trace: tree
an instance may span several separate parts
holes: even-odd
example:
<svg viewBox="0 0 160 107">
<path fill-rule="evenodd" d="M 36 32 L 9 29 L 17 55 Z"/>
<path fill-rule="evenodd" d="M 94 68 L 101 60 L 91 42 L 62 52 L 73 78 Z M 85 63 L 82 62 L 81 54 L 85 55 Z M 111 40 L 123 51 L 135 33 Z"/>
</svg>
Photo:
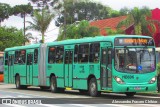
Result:
<svg viewBox="0 0 160 107">
<path fill-rule="evenodd" d="M 73 0 L 64 0 L 63 4 L 64 4 L 66 5 L 62 5 L 63 9 L 61 9 L 59 16 L 56 20 L 57 20 L 57 23 L 63 23 L 64 25 L 65 21 L 65 17 L 66 19 L 66 24 L 71 24 L 78 20 L 78 21 L 85 20 L 91 21 L 92 20 L 104 19 L 110 17 L 111 8 L 98 3 L 87 1 L 81 0 L 77 1 Z"/>
<path fill-rule="evenodd" d="M 17 5 L 13 7 L 13 15 L 17 15 L 16 16 L 20 15 L 21 18 L 24 18 L 24 29 L 23 27 L 24 31 L 23 29 L 24 35 L 25 37 L 26 33 L 25 35 L 26 30 L 25 32 L 26 27 L 25 22 L 26 20 L 25 19 L 26 15 L 29 15 L 27 14 L 32 15 L 33 11 L 33 8 L 29 2 L 27 5 Z M 25 41 L 24 44 L 25 46 Z"/>
<path fill-rule="evenodd" d="M 4 22 L 4 19 L 10 18 L 9 17 L 12 13 L 10 5 L 4 3 L 0 3 L 0 24 L 3 20 Z"/>
<path fill-rule="evenodd" d="M 27 27 L 27 30 L 31 29 L 32 30 L 40 31 L 42 36 L 42 43 L 44 43 L 44 35 L 49 26 L 51 22 L 54 17 L 54 14 L 48 12 L 47 10 L 43 9 L 42 8 L 42 12 L 34 11 L 34 17 L 32 18 L 33 20 L 33 22 L 29 21 L 26 21 L 31 25 Z"/>
<path fill-rule="evenodd" d="M 114 30 L 110 28 L 106 28 L 107 35 L 111 35 L 120 34 L 124 34 L 124 31 L 120 29 L 116 29 Z"/>
<path fill-rule="evenodd" d="M 24 41 L 24 36 L 22 34 L 22 30 L 19 30 L 14 27 L 8 27 L 10 28 L 6 27 L 0 27 L 0 51 L 4 51 L 6 47 L 7 48 L 15 46 L 21 46 Z"/>
<path fill-rule="evenodd" d="M 66 37 L 65 39 L 76 39 L 86 37 L 92 37 L 96 36 L 100 34 L 99 28 L 91 26 L 90 25 L 88 21 L 84 20 L 78 23 L 78 24 L 76 23 L 68 25 L 67 24 L 66 31 L 67 32 L 64 32 L 63 28 L 60 29 L 60 34 L 59 32 L 58 40 L 62 40 L 64 39 L 63 37 L 64 33 L 66 33 Z"/>
<path fill-rule="evenodd" d="M 126 7 L 122 8 L 121 8 L 119 12 L 119 13 L 121 16 L 128 15 L 129 11 L 130 10 Z"/>
<path fill-rule="evenodd" d="M 127 18 L 119 23 L 117 27 L 119 28 L 123 26 L 124 26 L 128 27 L 132 25 L 134 26 L 135 34 L 138 35 L 143 35 L 141 34 L 149 35 L 153 35 L 154 31 L 155 33 L 156 28 L 154 24 L 155 22 L 154 20 L 147 20 L 148 17 L 150 19 L 151 15 L 151 12 L 149 8 L 145 7 L 144 7 L 141 9 L 140 9 L 136 7 L 134 9 L 130 10 Z"/>
</svg>

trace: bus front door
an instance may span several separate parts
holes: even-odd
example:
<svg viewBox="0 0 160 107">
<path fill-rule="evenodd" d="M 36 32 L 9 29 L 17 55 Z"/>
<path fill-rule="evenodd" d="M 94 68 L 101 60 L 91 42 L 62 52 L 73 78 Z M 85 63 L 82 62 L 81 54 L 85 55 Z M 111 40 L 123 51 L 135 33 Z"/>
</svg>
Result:
<svg viewBox="0 0 160 107">
<path fill-rule="evenodd" d="M 27 53 L 27 68 L 26 72 L 27 76 L 26 74 L 27 77 L 26 82 L 28 85 L 32 85 L 33 83 L 33 77 L 32 79 L 33 75 L 33 53 Z"/>
<path fill-rule="evenodd" d="M 105 89 L 105 90 L 111 88 L 112 86 L 112 78 L 111 80 L 112 76 L 112 71 L 111 73 L 112 65 L 112 61 L 111 52 L 111 48 L 102 48 L 101 59 L 101 86 L 102 90 Z"/>
<path fill-rule="evenodd" d="M 73 80 L 73 50 L 66 50 L 65 53 L 65 70 L 64 74 L 65 78 L 65 87 L 72 87 L 73 82 L 72 78 Z"/>
<path fill-rule="evenodd" d="M 8 68 L 8 83 L 14 83 L 14 54 L 9 54 Z"/>
</svg>

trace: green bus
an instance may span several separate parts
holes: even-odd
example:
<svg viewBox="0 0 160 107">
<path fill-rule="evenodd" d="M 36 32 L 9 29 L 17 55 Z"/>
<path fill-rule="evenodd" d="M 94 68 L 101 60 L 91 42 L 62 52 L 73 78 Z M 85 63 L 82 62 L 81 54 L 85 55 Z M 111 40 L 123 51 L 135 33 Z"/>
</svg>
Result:
<svg viewBox="0 0 160 107">
<path fill-rule="evenodd" d="M 78 90 L 83 93 L 84 92 L 88 92 L 92 96 L 98 96 L 102 92 L 106 92 L 123 93 L 129 96 L 134 96 L 138 92 L 145 92 L 156 91 L 157 87 L 156 58 L 154 41 L 151 37 L 147 36 L 133 35 L 117 35 L 113 36 L 104 36 L 90 37 L 79 39 L 73 39 L 61 41 L 57 41 L 48 43 L 40 44 L 35 44 L 24 46 L 19 46 L 5 49 L 4 60 L 5 61 L 4 66 L 4 83 L 15 83 L 17 89 L 23 88 L 27 88 L 27 86 L 37 86 L 43 89 L 50 88 L 51 92 L 61 92 L 68 88 Z"/>
</svg>

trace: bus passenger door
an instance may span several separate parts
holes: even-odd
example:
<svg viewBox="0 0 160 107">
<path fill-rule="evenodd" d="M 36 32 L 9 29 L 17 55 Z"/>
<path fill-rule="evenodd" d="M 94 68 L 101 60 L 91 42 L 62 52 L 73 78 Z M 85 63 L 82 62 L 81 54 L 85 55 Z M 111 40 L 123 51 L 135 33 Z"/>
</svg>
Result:
<svg viewBox="0 0 160 107">
<path fill-rule="evenodd" d="M 65 79 L 65 86 L 68 87 L 72 87 L 73 82 L 72 77 L 73 79 L 73 50 L 65 50 L 65 73 L 64 71 Z"/>
<path fill-rule="evenodd" d="M 8 68 L 8 83 L 14 83 L 14 54 L 9 54 Z"/>
<path fill-rule="evenodd" d="M 111 51 L 112 48 L 102 48 L 101 59 L 101 85 L 102 89 L 105 89 L 113 87 L 112 86 L 112 70 L 111 72 L 112 68 L 112 64 Z"/>
<path fill-rule="evenodd" d="M 27 75 L 26 83 L 30 85 L 34 84 L 33 83 L 33 53 L 27 53 L 27 67 L 26 74 L 27 74 L 26 77 Z"/>
</svg>

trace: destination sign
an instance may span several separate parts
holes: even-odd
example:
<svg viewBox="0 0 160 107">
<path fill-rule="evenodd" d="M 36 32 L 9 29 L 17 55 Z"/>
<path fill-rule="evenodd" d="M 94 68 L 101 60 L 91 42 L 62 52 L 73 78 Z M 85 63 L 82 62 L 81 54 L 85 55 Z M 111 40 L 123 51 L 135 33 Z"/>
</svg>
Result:
<svg viewBox="0 0 160 107">
<path fill-rule="evenodd" d="M 116 38 L 115 41 L 115 46 L 154 46 L 154 42 L 152 38 L 138 38 L 134 37 L 136 38 Z"/>
</svg>

